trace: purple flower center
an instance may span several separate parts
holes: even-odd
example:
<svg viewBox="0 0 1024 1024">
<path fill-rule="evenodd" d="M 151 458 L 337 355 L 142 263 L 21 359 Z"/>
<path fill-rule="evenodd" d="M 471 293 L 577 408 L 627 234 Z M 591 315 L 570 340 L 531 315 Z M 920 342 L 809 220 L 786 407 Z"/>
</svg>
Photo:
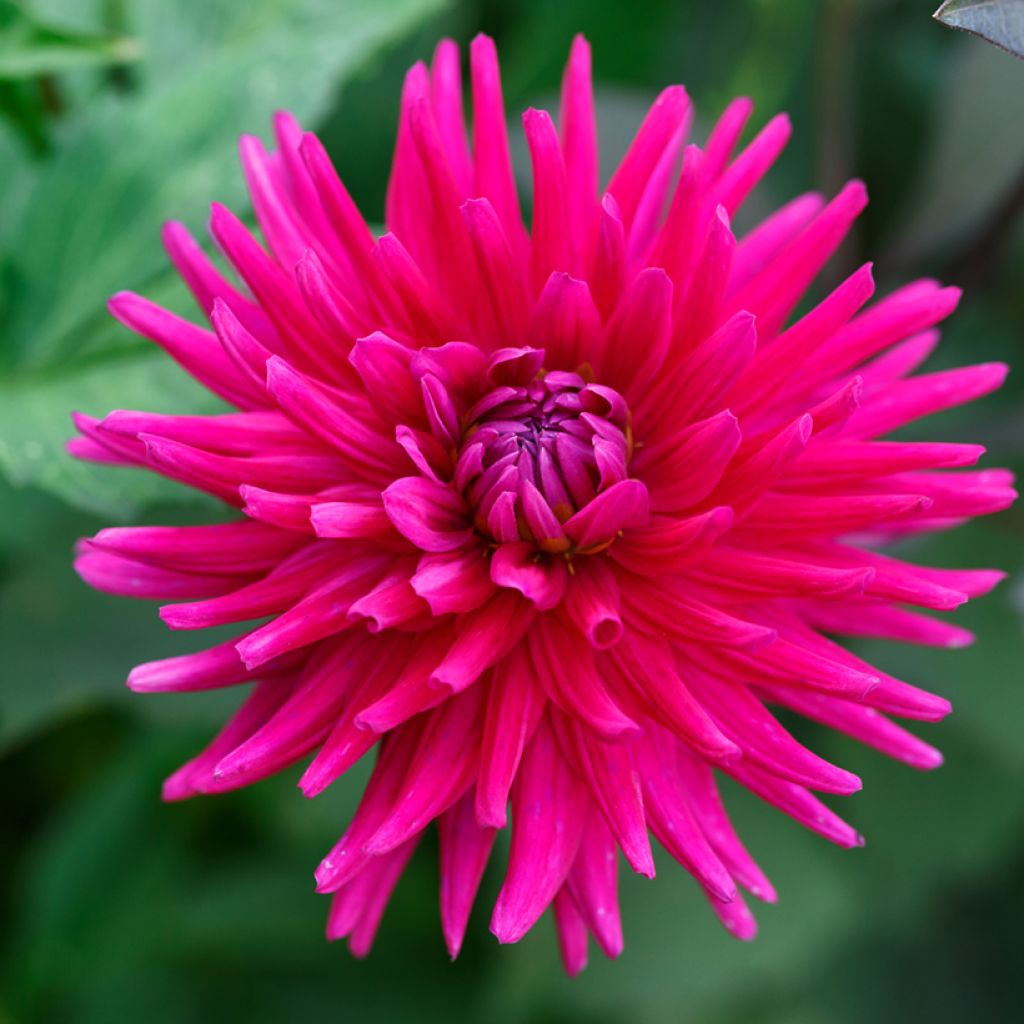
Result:
<svg viewBox="0 0 1024 1024">
<path fill-rule="evenodd" d="M 580 373 L 555 371 L 539 375 L 525 385 L 499 384 L 467 410 L 463 444 L 456 462 L 455 485 L 464 495 L 472 511 L 474 526 L 480 534 L 498 543 L 526 540 L 548 553 L 587 553 L 608 546 L 615 534 L 583 547 L 576 547 L 561 526 L 613 486 L 626 480 L 632 449 L 629 408 L 622 396 L 611 388 L 587 382 Z"/>
</svg>

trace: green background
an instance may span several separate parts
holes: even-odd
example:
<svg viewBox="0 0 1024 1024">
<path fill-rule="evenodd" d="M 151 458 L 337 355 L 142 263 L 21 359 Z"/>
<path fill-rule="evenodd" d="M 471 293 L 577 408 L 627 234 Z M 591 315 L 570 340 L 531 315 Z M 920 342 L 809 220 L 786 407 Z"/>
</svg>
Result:
<svg viewBox="0 0 1024 1024">
<path fill-rule="evenodd" d="M 583 29 L 593 43 L 600 125 L 608 165 L 622 152 L 650 100 L 663 85 L 682 80 L 698 103 L 697 138 L 732 94 L 752 95 L 760 124 L 779 108 L 794 116 L 795 139 L 753 204 L 754 215 L 808 187 L 834 191 L 848 175 L 866 178 L 873 200 L 830 276 L 870 256 L 884 288 L 924 272 L 969 289 L 933 365 L 1005 359 L 1019 367 L 1001 394 L 925 424 L 926 437 L 988 443 L 990 466 L 1024 462 L 1020 373 L 1024 308 L 1024 62 L 930 21 L 929 2 L 760 0 L 532 0 L 245 0 L 0 0 L 0 725 L 0 1022 L 449 1021 L 733 1022 L 1004 1021 L 1021 1018 L 1021 919 L 1024 909 L 1024 700 L 1021 677 L 1022 589 L 1014 579 L 957 617 L 979 635 L 975 648 L 952 653 L 870 646 L 883 667 L 953 699 L 955 715 L 920 732 L 947 752 L 947 766 L 926 777 L 826 733 L 800 730 L 817 749 L 863 775 L 865 790 L 838 808 L 869 838 L 865 850 L 838 851 L 737 791 L 727 795 L 743 834 L 781 893 L 777 907 L 758 908 L 762 935 L 748 946 L 726 937 L 683 870 L 664 862 L 656 883 L 622 877 L 627 952 L 614 964 L 596 954 L 578 981 L 562 977 L 548 920 L 517 947 L 498 948 L 478 906 L 461 960 L 448 964 L 436 919 L 436 844 L 426 841 L 397 889 L 371 958 L 359 963 L 321 938 L 327 900 L 312 893 L 312 869 L 343 828 L 361 787 L 360 770 L 311 803 L 297 792 L 294 771 L 244 792 L 171 806 L 160 804 L 159 781 L 205 742 L 232 705 L 233 695 L 131 696 L 121 682 L 133 663 L 188 649 L 190 640 L 163 630 L 152 607 L 91 593 L 69 570 L 72 542 L 112 521 L 189 522 L 212 513 L 175 486 L 130 472 L 75 465 L 62 455 L 72 407 L 98 415 L 114 407 L 201 410 L 204 399 L 172 366 L 104 315 L 106 295 L 128 286 L 183 310 L 188 306 L 159 249 L 159 223 L 171 215 L 201 229 L 211 198 L 246 210 L 234 142 L 242 130 L 267 135 L 271 110 L 286 106 L 321 132 L 366 216 L 379 224 L 403 70 L 447 32 L 466 43 L 481 28 L 497 36 L 513 125 L 526 105 L 553 106 L 571 34 Z M 910 555 L 942 564 L 1021 566 L 1024 515 L 1017 509 L 945 537 L 908 545 Z M 481 904 L 494 899 L 500 875 L 488 873 Z"/>
</svg>

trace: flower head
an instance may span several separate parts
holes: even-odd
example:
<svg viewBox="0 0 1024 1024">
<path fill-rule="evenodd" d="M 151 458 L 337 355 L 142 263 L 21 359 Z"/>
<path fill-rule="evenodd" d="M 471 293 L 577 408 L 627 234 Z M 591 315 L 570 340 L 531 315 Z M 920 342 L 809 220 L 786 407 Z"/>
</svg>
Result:
<svg viewBox="0 0 1024 1024">
<path fill-rule="evenodd" d="M 729 221 L 784 147 L 790 124 L 775 117 L 735 156 L 751 107 L 745 99 L 728 106 L 703 148 L 685 144 L 691 103 L 678 85 L 661 93 L 604 191 L 599 190 L 588 44 L 577 38 L 565 74 L 560 125 L 537 109 L 522 118 L 533 169 L 532 224 L 524 226 L 512 170 L 494 45 L 482 36 L 471 44 L 472 146 L 466 141 L 457 48 L 448 41 L 406 77 L 384 235 L 372 235 L 316 138 L 278 114 L 275 152 L 245 137 L 241 154 L 265 248 L 228 210 L 214 206 L 210 230 L 243 286 L 227 281 L 179 224 L 165 228 L 166 249 L 213 327 L 200 327 L 129 293 L 113 297 L 110 310 L 234 409 L 206 417 L 116 411 L 100 421 L 78 416 L 77 456 L 150 469 L 220 498 L 239 513 L 215 526 L 111 528 L 82 543 L 77 569 L 100 590 L 167 601 L 160 616 L 174 630 L 246 623 L 236 640 L 134 669 L 128 683 L 135 691 L 188 691 L 247 684 L 245 701 L 214 742 L 165 782 L 167 800 L 244 786 L 312 755 L 299 786 L 313 797 L 376 747 L 374 768 L 352 823 L 315 872 L 319 891 L 333 894 L 327 933 L 367 952 L 394 884 L 427 826 L 439 825 L 443 936 L 455 956 L 498 829 L 512 829 L 506 869 L 490 927 L 502 943 L 519 940 L 551 905 L 568 971 L 585 965 L 589 932 L 611 957 L 623 947 L 616 894 L 618 850 L 636 873 L 654 876 L 651 835 L 695 878 L 727 929 L 749 939 L 756 925 L 738 889 L 770 901 L 774 890 L 732 831 L 715 782 L 721 773 L 842 847 L 862 839 L 815 795 L 853 793 L 860 780 L 800 745 L 771 712 L 777 706 L 825 724 L 918 768 L 936 767 L 941 755 L 891 720 L 942 718 L 948 703 L 863 662 L 833 637 L 863 634 L 955 648 L 969 641 L 966 631 L 904 606 L 948 610 L 994 586 L 998 572 L 923 568 L 880 553 L 878 543 L 1002 509 L 1014 498 L 1006 472 L 966 470 L 983 454 L 979 445 L 879 440 L 908 422 L 993 391 L 1006 371 L 996 364 L 917 375 L 959 293 L 922 280 L 876 302 L 868 264 L 798 318 L 794 310 L 867 201 L 856 181 L 829 202 L 807 193 L 736 239 Z"/>
</svg>

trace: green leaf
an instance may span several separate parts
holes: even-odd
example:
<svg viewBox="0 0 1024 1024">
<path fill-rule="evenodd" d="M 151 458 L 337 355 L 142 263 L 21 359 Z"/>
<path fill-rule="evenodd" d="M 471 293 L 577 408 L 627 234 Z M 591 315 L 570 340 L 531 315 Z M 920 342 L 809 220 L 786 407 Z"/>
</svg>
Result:
<svg viewBox="0 0 1024 1024">
<path fill-rule="evenodd" d="M 158 228 L 165 218 L 183 218 L 198 227 L 212 198 L 237 206 L 245 203 L 244 184 L 234 151 L 241 132 L 266 132 L 273 109 L 290 108 L 307 123 L 324 112 L 339 82 L 358 70 L 381 46 L 440 8 L 440 0 L 348 0 L 343 4 L 327 0 L 265 0 L 261 4 L 230 5 L 247 13 L 221 20 L 221 31 L 189 60 L 184 55 L 174 68 L 159 63 L 160 74 L 148 76 L 145 65 L 140 69 L 147 84 L 138 94 L 99 100 L 73 127 L 57 155 L 43 168 L 13 232 L 22 281 L 9 332 L 17 363 L 24 368 L 51 365 L 76 351 L 83 326 L 90 324 L 111 291 L 140 286 L 164 267 L 165 259 L 158 241 Z M 177 15 L 181 5 L 160 5 Z"/>
<path fill-rule="evenodd" d="M 21 5 L 7 0 L 0 1 L 0 79 L 22 79 L 88 68 L 113 66 L 139 60 L 141 48 L 137 39 L 118 35 L 83 32 L 65 29 L 39 20 Z"/>
<path fill-rule="evenodd" d="M 975 34 L 1019 57 L 1024 57 L 1024 0 L 946 0 L 934 14 L 935 19 L 948 26 Z"/>
<path fill-rule="evenodd" d="M 69 457 L 65 449 L 67 440 L 74 432 L 69 414 L 75 410 L 94 416 L 105 415 L 114 403 L 119 407 L 161 412 L 190 413 L 215 412 L 219 407 L 216 401 L 166 357 L 156 352 L 145 352 L 124 358 L 112 359 L 58 376 L 0 382 L 0 469 L 16 487 L 41 487 L 72 505 L 121 521 L 137 516 L 143 506 L 157 501 L 196 500 L 194 493 L 146 471 L 88 464 Z"/>
</svg>

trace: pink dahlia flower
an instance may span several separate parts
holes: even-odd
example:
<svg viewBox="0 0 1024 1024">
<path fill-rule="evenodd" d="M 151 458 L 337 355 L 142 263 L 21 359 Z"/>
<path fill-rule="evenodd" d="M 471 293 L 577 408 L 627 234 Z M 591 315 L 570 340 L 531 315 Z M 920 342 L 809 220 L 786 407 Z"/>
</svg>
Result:
<svg viewBox="0 0 1024 1024">
<path fill-rule="evenodd" d="M 864 186 L 854 181 L 830 201 L 804 194 L 737 239 L 729 221 L 786 144 L 790 123 L 777 116 L 734 156 L 752 105 L 743 98 L 728 106 L 703 148 L 685 143 L 692 107 L 678 85 L 658 97 L 611 181 L 600 189 L 588 45 L 576 39 L 565 76 L 559 127 L 540 109 L 522 117 L 533 168 L 532 223 L 524 225 L 512 170 L 495 47 L 481 36 L 470 47 L 473 126 L 467 143 L 457 48 L 447 40 L 406 78 L 383 236 L 371 234 L 319 143 L 284 113 L 275 118 L 276 151 L 247 136 L 240 151 L 264 245 L 225 208 L 214 206 L 211 233 L 243 284 L 226 281 L 180 225 L 168 224 L 163 241 L 213 330 L 123 292 L 110 310 L 234 409 L 206 417 L 116 411 L 100 421 L 79 415 L 73 453 L 96 461 L 145 467 L 218 497 L 239 514 L 214 526 L 111 528 L 82 543 L 77 569 L 90 584 L 112 593 L 168 601 L 159 614 L 173 630 L 247 623 L 233 641 L 135 668 L 128 684 L 140 693 L 249 686 L 240 709 L 208 747 L 165 782 L 169 801 L 246 786 L 313 754 L 298 784 L 312 798 L 376 747 L 374 768 L 351 824 L 315 872 L 319 891 L 333 894 L 326 933 L 365 955 L 398 877 L 429 824 L 439 825 L 441 927 L 454 957 L 498 830 L 512 833 L 491 929 L 501 942 L 518 941 L 551 906 L 568 972 L 585 966 L 589 933 L 609 957 L 623 948 L 616 890 L 618 851 L 636 873 L 654 876 L 651 835 L 695 878 L 727 929 L 746 939 L 756 928 L 739 888 L 771 902 L 774 890 L 732 830 L 715 782 L 720 772 L 841 847 L 863 840 L 814 794 L 851 794 L 861 781 L 794 740 L 769 709 L 791 709 L 921 769 L 938 766 L 941 755 L 891 719 L 939 720 L 949 704 L 860 660 L 833 637 L 864 634 L 954 648 L 971 640 L 965 631 L 904 606 L 948 610 L 992 588 L 999 572 L 923 568 L 880 553 L 878 543 L 1004 509 L 1014 497 L 1006 471 L 973 469 L 979 445 L 879 440 L 911 421 L 998 388 L 1006 367 L 992 364 L 918 375 L 959 292 L 920 280 L 875 303 L 870 265 L 862 267 L 798 320 L 791 314 L 866 203 Z"/>
</svg>

